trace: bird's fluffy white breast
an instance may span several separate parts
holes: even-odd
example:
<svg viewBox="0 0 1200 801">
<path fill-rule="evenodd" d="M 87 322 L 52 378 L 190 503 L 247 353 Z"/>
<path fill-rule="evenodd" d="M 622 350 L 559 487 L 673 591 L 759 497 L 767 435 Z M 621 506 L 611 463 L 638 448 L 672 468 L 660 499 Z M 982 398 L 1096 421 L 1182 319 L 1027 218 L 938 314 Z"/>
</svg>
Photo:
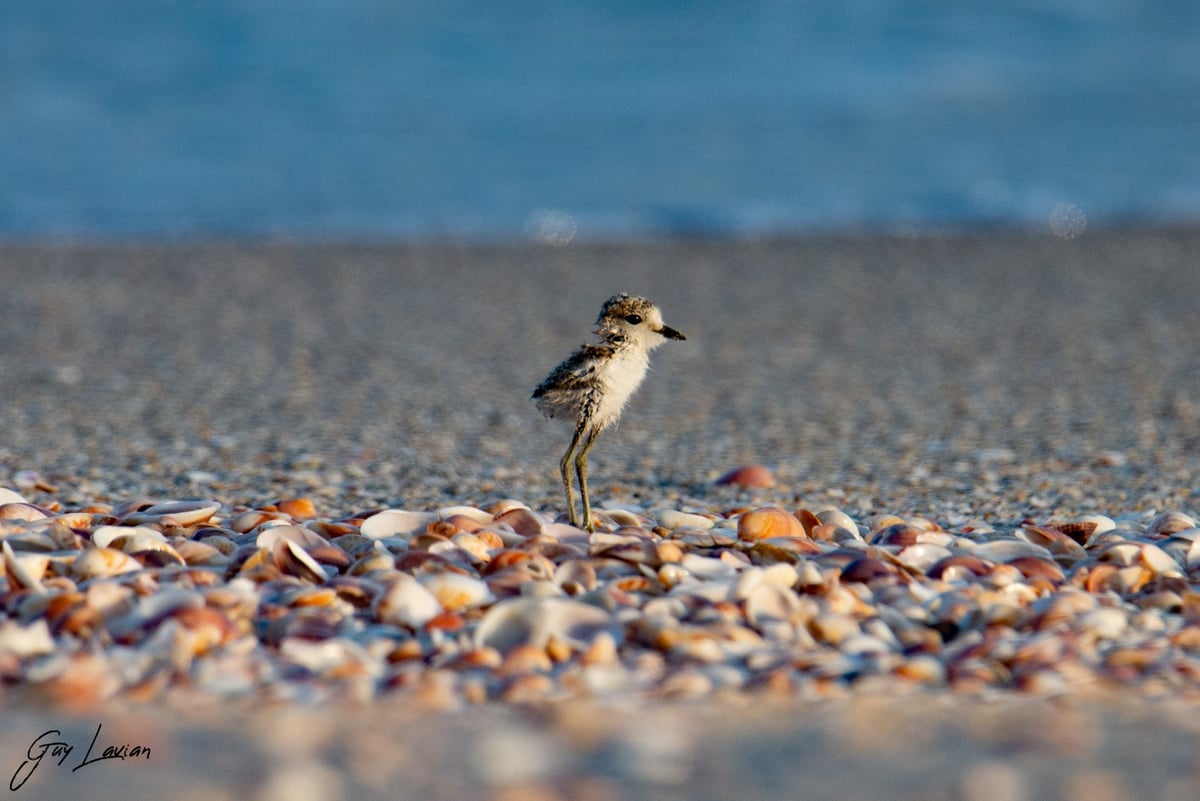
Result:
<svg viewBox="0 0 1200 801">
<path fill-rule="evenodd" d="M 647 371 L 649 362 L 648 353 L 640 349 L 634 349 L 620 353 L 598 371 L 603 390 L 602 399 L 596 416 L 598 425 L 602 427 L 610 425 L 620 414 L 630 397 L 642 381 Z"/>
</svg>

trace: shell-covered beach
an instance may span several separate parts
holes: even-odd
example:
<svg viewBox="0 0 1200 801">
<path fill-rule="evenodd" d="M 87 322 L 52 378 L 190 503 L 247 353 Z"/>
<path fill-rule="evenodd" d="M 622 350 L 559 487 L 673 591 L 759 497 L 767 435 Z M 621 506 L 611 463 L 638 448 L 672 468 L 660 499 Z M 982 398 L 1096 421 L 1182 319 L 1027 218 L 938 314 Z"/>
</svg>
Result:
<svg viewBox="0 0 1200 801">
<path fill-rule="evenodd" d="M 1200 681 L 1200 328 L 1195 323 L 1200 235 L 1186 228 L 1088 232 L 1074 239 L 1015 234 L 834 237 L 784 241 L 543 247 L 239 245 L 2 247 L 1 543 L 0 702 L 11 719 L 1 752 L 18 770 L 30 740 L 50 728 L 86 743 L 101 722 L 104 741 L 150 746 L 153 759 L 70 770 L 45 763 L 18 793 L 87 786 L 91 799 L 130 786 L 177 798 L 188 781 L 211 797 L 517 797 L 905 797 L 981 799 L 1193 798 L 1200 787 L 1194 713 Z M 651 373 L 616 428 L 600 437 L 590 460 L 596 534 L 568 526 L 556 467 L 571 431 L 539 416 L 528 395 L 547 371 L 589 336 L 600 302 L 622 290 L 651 297 L 688 340 L 655 353 Z"/>
</svg>

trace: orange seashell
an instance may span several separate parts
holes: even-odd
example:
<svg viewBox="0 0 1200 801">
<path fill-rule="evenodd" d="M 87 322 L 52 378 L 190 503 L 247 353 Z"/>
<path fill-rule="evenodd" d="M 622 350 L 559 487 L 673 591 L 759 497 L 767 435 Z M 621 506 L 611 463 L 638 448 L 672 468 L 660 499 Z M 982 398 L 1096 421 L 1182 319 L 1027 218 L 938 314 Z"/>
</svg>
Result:
<svg viewBox="0 0 1200 801">
<path fill-rule="evenodd" d="M 466 621 L 461 614 L 454 612 L 444 612 L 434 616 L 425 625 L 425 629 L 428 630 L 459 631 L 465 627 Z"/>
<path fill-rule="evenodd" d="M 534 555 L 526 551 L 511 549 L 505 549 L 494 554 L 484 571 L 485 574 L 490 574 L 532 559 Z"/>
<path fill-rule="evenodd" d="M 751 541 L 775 537 L 802 537 L 806 536 L 802 526 L 797 518 L 779 507 L 762 507 L 743 514 L 739 519 L 738 528 L 739 539 Z"/>
<path fill-rule="evenodd" d="M 277 510 L 282 513 L 287 515 L 296 520 L 305 520 L 315 518 L 317 514 L 313 501 L 307 497 L 294 498 L 281 500 L 275 504 Z"/>
<path fill-rule="evenodd" d="M 719 485 L 729 485 L 755 489 L 764 489 L 774 487 L 776 483 L 772 471 L 767 467 L 761 464 L 748 464 L 733 469 L 717 479 L 715 483 Z"/>
<path fill-rule="evenodd" d="M 811 537 L 815 528 L 823 524 L 814 513 L 809 510 L 804 508 L 795 510 L 794 515 L 800 522 L 806 534 Z"/>
</svg>

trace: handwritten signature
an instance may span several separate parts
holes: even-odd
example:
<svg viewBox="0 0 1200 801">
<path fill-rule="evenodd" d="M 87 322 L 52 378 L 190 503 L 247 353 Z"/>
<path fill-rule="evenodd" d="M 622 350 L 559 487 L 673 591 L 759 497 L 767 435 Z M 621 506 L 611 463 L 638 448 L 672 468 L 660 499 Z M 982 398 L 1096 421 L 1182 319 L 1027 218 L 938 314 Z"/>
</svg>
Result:
<svg viewBox="0 0 1200 801">
<path fill-rule="evenodd" d="M 48 730 L 33 740 L 26 753 L 27 757 L 16 770 L 10 781 L 10 790 L 15 792 L 24 786 L 46 757 L 57 761 L 57 765 L 61 767 L 75 750 L 74 746 L 62 740 L 51 739 L 62 737 L 60 730 Z M 72 772 L 106 760 L 150 759 L 151 750 L 148 746 L 125 744 L 106 746 L 96 757 L 92 756 L 101 732 L 102 724 L 98 724 L 91 742 L 81 761 L 72 768 Z"/>
</svg>

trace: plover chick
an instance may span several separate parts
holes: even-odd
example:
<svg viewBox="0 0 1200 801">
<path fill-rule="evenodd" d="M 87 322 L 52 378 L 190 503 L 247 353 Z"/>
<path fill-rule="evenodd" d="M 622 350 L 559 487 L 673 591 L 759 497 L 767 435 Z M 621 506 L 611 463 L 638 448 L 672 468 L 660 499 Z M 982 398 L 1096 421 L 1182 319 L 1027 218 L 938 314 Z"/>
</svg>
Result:
<svg viewBox="0 0 1200 801">
<path fill-rule="evenodd" d="M 668 339 L 685 340 L 685 335 L 663 323 L 661 312 L 652 302 L 644 298 L 621 294 L 611 298 L 602 306 L 595 331 L 603 340 L 598 344 L 585 344 L 559 365 L 535 389 L 532 396 L 540 410 L 548 417 L 564 417 L 574 421 L 574 434 L 560 464 L 571 524 L 578 525 L 570 471 L 572 455 L 582 501 L 582 527 L 590 532 L 594 530 L 587 485 L 587 456 L 598 434 L 616 422 L 629 398 L 643 380 L 649 364 L 649 352 Z"/>
</svg>

